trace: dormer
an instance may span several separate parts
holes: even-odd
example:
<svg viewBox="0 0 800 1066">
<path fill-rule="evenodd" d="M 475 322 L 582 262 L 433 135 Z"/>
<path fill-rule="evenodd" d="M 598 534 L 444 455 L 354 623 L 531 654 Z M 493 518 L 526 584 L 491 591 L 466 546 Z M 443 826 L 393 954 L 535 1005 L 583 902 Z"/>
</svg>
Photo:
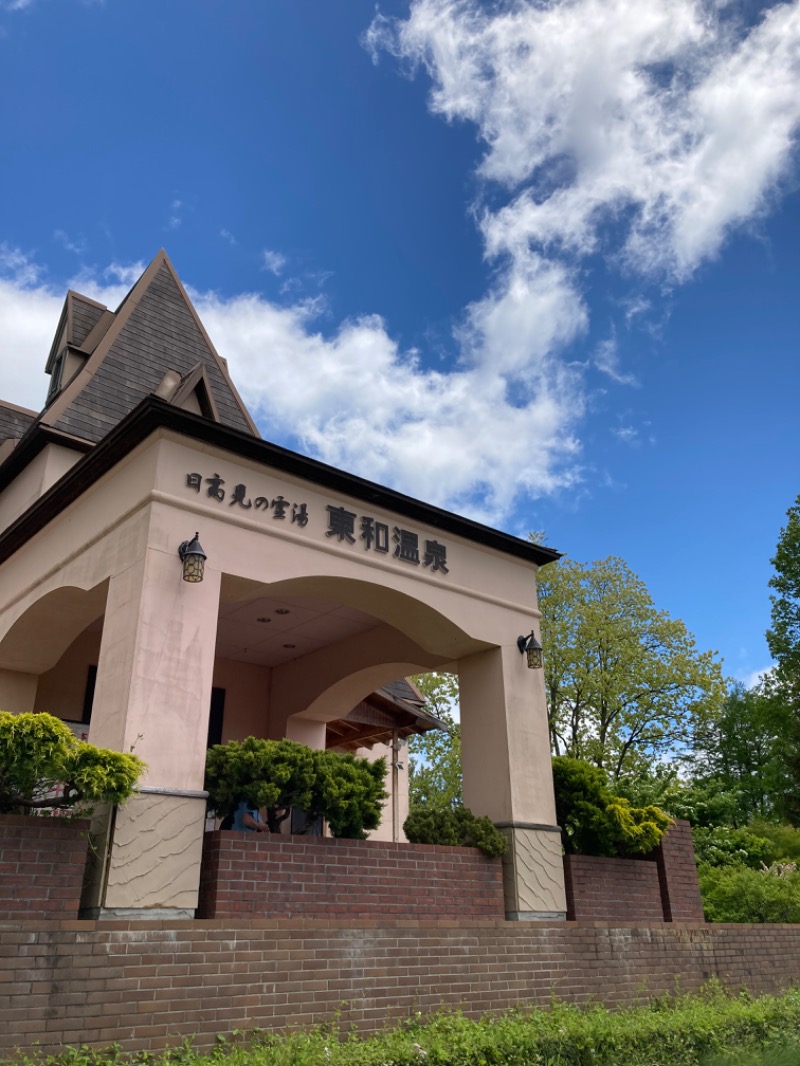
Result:
<svg viewBox="0 0 800 1066">
<path fill-rule="evenodd" d="M 45 406 L 49 405 L 78 374 L 115 316 L 105 306 L 87 297 L 70 290 L 67 296 L 47 362 L 45 372 L 51 376 Z"/>
</svg>

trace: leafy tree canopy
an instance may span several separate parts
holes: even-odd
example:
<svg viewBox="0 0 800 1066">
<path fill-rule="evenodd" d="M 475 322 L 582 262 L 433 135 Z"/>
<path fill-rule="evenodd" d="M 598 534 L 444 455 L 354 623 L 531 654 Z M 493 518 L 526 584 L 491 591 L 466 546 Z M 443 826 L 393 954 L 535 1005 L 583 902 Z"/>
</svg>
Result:
<svg viewBox="0 0 800 1066">
<path fill-rule="evenodd" d="M 0 813 L 29 813 L 39 809 L 74 808 L 97 802 L 122 803 L 130 796 L 146 765 L 136 755 L 99 748 L 76 738 L 64 721 L 45 713 L 12 714 L 0 711 Z"/>
<path fill-rule="evenodd" d="M 610 557 L 588 565 L 566 559 L 542 569 L 538 577 L 551 741 L 554 752 L 594 763 L 615 778 L 691 744 L 698 728 L 713 719 L 724 702 L 725 688 L 721 667 L 713 652 L 699 652 L 684 624 L 656 608 L 645 586 L 620 558 Z"/>
<path fill-rule="evenodd" d="M 409 738 L 410 777 L 409 794 L 411 807 L 422 805 L 428 807 L 453 807 L 462 804 L 462 782 L 460 726 L 455 717 L 459 700 L 458 678 L 455 674 L 434 672 L 413 677 L 414 683 L 426 700 L 428 709 L 445 723 L 445 730 L 432 730 L 427 733 Z"/>
<path fill-rule="evenodd" d="M 777 664 L 774 681 L 778 697 L 788 709 L 789 714 L 782 758 L 784 769 L 791 784 L 784 801 L 785 816 L 795 825 L 800 825 L 800 494 L 787 513 L 787 524 L 781 531 L 775 556 L 772 560 L 775 572 L 769 583 L 775 593 L 771 598 L 771 627 L 766 635 L 769 649 Z"/>
<path fill-rule="evenodd" d="M 211 806 L 222 816 L 232 814 L 242 801 L 266 810 L 270 830 L 277 833 L 293 807 L 304 809 L 310 822 L 319 816 L 327 820 L 332 834 L 338 837 L 363 838 L 368 830 L 377 829 L 386 795 L 383 785 L 386 773 L 385 759 L 373 762 L 347 754 L 313 750 L 289 740 L 268 740 L 251 737 L 211 747 L 207 755 L 205 784 Z"/>
<path fill-rule="evenodd" d="M 768 584 L 776 592 L 771 597 L 771 627 L 766 636 L 770 651 L 778 665 L 777 673 L 782 682 L 790 687 L 797 703 L 800 704 L 800 494 L 787 513 L 787 524 L 781 531 L 775 556 L 771 561 L 776 571 Z"/>
<path fill-rule="evenodd" d="M 792 786 L 785 762 L 785 751 L 791 729 L 793 712 L 783 699 L 780 688 L 768 679 L 749 691 L 739 684 L 729 691 L 718 716 L 706 719 L 697 729 L 693 749 L 684 760 L 695 786 L 710 792 L 712 801 L 719 805 L 722 796 L 728 798 L 728 811 L 722 820 L 734 827 L 746 826 L 753 818 L 780 818 L 785 816 Z"/>
</svg>

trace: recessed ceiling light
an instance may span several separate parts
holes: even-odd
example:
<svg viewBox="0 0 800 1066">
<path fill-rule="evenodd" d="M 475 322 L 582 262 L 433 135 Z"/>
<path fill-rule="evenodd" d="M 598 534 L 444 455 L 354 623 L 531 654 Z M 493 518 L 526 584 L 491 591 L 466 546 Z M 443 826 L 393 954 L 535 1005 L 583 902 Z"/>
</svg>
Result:
<svg viewBox="0 0 800 1066">
<path fill-rule="evenodd" d="M 283 648 L 286 649 L 292 649 L 296 648 L 296 645 L 291 643 L 286 643 L 288 644 L 283 644 Z"/>
<path fill-rule="evenodd" d="M 286 608 L 277 608 L 275 611 L 276 614 L 281 615 L 288 615 L 290 612 L 290 610 Z"/>
<path fill-rule="evenodd" d="M 260 623 L 268 623 L 272 620 L 268 617 L 263 616 L 257 618 L 257 622 Z"/>
</svg>

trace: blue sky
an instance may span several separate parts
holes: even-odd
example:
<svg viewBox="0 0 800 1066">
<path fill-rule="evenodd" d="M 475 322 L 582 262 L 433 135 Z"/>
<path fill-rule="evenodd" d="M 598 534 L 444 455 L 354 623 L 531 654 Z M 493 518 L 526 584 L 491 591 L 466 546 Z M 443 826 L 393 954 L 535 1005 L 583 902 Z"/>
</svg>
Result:
<svg viewBox="0 0 800 1066">
<path fill-rule="evenodd" d="M 67 286 L 115 305 L 158 247 L 165 246 L 266 437 L 515 533 L 544 528 L 549 544 L 583 561 L 617 553 L 645 580 L 658 606 L 685 621 L 703 649 L 719 649 L 729 674 L 743 680 L 767 666 L 770 560 L 787 509 L 800 490 L 798 467 L 800 201 L 797 133 L 800 116 L 800 3 L 597 0 L 495 4 L 450 0 L 250 0 L 167 3 L 150 0 L 0 0 L 0 314 L 5 342 L 0 357 L 0 396 L 39 409 L 47 389 L 43 367 Z"/>
</svg>

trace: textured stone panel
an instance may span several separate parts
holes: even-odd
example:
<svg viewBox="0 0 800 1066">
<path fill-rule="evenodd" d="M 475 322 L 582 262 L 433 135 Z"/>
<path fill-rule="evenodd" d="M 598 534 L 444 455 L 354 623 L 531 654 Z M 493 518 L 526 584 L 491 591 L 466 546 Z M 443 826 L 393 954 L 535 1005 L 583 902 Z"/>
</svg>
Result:
<svg viewBox="0 0 800 1066">
<path fill-rule="evenodd" d="M 505 827 L 502 831 L 510 843 L 503 864 L 507 916 L 518 918 L 552 917 L 566 914 L 566 904 L 560 834 L 541 829 Z"/>
<path fill-rule="evenodd" d="M 151 794 L 136 794 L 117 813 L 104 905 L 108 908 L 182 908 L 195 909 L 197 905 L 205 811 L 205 801 L 201 799 Z"/>
</svg>

